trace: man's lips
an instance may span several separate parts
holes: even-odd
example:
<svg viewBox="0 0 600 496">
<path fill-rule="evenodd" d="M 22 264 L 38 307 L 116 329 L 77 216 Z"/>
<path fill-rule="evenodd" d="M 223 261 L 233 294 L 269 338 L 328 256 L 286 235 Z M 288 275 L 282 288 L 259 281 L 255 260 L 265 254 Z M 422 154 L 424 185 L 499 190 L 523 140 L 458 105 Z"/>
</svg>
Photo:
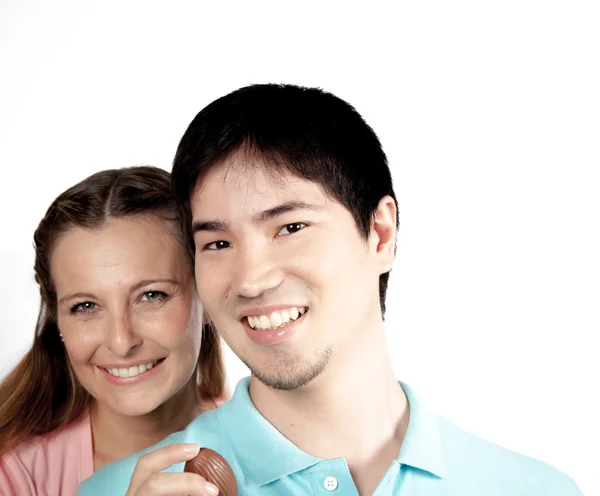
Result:
<svg viewBox="0 0 600 496">
<path fill-rule="evenodd" d="M 291 320 L 274 327 L 270 325 L 264 328 L 254 328 L 251 325 L 247 317 L 242 320 L 242 323 L 247 335 L 252 341 L 261 346 L 269 346 L 284 343 L 293 336 L 311 312 L 306 309 L 302 315 L 298 311 L 298 316 L 295 320 Z M 249 317 L 256 323 L 252 316 Z"/>
<path fill-rule="evenodd" d="M 275 307 L 263 307 L 249 311 L 245 311 L 246 315 L 241 320 L 245 321 L 251 329 L 264 331 L 267 330 L 275 330 L 279 328 L 284 327 L 297 320 L 308 311 L 308 307 L 304 306 L 284 306 L 280 305 Z"/>
</svg>

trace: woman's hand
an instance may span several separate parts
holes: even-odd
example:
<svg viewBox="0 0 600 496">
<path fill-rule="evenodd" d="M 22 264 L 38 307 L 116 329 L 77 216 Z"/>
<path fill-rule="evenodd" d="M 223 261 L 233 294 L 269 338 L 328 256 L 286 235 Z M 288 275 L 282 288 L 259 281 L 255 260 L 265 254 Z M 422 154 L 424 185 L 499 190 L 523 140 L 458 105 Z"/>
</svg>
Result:
<svg viewBox="0 0 600 496">
<path fill-rule="evenodd" d="M 140 457 L 136 465 L 126 496 L 213 496 L 218 495 L 219 491 L 217 487 L 209 482 L 199 475 L 192 473 L 183 473 L 173 472 L 163 473 L 162 471 L 176 463 L 185 462 L 195 457 L 199 452 L 201 446 L 194 444 L 173 444 L 155 450 Z"/>
</svg>

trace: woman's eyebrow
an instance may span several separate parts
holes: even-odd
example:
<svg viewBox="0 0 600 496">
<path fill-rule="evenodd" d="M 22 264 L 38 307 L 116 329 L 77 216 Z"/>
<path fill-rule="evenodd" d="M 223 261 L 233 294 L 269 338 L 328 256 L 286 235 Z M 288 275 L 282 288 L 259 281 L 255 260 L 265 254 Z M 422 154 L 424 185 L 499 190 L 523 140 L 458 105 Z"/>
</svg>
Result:
<svg viewBox="0 0 600 496">
<path fill-rule="evenodd" d="M 140 281 L 136 283 L 130 287 L 130 291 L 135 291 L 143 287 L 158 283 L 167 283 L 176 285 L 180 283 L 176 280 L 171 278 L 156 278 L 152 279 L 145 279 Z M 85 292 L 78 292 L 65 295 L 58 302 L 59 306 L 60 305 L 69 300 L 84 298 L 95 299 L 96 297 L 94 294 Z"/>
</svg>

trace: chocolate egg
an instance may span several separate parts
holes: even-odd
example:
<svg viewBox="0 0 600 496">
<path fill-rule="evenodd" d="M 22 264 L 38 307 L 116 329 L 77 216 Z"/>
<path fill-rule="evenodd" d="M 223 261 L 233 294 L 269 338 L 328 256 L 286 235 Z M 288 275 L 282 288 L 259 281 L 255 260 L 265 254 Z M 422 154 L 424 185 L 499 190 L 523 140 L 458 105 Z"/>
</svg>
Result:
<svg viewBox="0 0 600 496">
<path fill-rule="evenodd" d="M 220 496 L 238 496 L 238 491 L 237 482 L 233 470 L 224 458 L 216 452 L 208 448 L 201 448 L 197 456 L 191 460 L 187 461 L 184 468 L 184 471 L 198 474 L 205 479 L 218 487 Z"/>
</svg>

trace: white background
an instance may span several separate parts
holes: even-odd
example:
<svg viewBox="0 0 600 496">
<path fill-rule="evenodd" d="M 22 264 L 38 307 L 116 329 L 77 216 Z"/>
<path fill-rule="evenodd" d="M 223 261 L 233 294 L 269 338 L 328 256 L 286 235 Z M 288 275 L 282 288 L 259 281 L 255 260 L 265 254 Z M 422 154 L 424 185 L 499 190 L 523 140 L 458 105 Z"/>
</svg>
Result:
<svg viewBox="0 0 600 496">
<path fill-rule="evenodd" d="M 3 0 L 0 6 L 0 373 L 5 374 L 30 344 L 38 306 L 37 289 L 33 283 L 31 235 L 50 202 L 62 190 L 97 170 L 143 163 L 169 168 L 177 143 L 192 117 L 213 99 L 243 85 L 258 82 L 288 82 L 322 87 L 353 103 L 379 135 L 389 156 L 400 205 L 401 224 L 397 263 L 392 276 L 387 324 L 391 354 L 399 377 L 416 387 L 437 409 L 463 427 L 507 447 L 551 463 L 574 477 L 586 495 L 600 495 L 600 370 L 597 341 L 600 330 L 600 179 L 600 9 L 596 1 L 476 1 L 337 4 L 322 2 L 119 2 Z M 231 383 L 246 372 L 229 354 Z"/>
</svg>

